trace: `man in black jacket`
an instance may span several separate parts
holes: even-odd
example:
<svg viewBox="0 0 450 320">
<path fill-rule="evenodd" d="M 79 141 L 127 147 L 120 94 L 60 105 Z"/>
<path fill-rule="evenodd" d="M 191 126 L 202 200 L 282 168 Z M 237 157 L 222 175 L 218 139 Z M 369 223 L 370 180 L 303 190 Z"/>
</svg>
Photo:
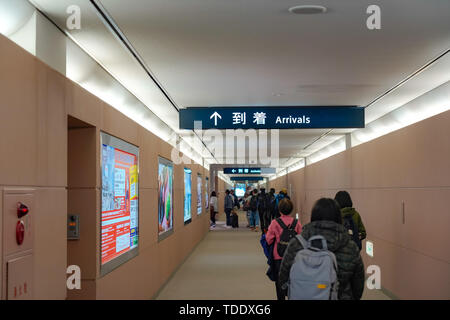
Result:
<svg viewBox="0 0 450 320">
<path fill-rule="evenodd" d="M 301 234 L 306 241 L 313 236 L 320 235 L 326 237 L 328 250 L 335 254 L 338 266 L 337 275 L 339 283 L 338 300 L 360 300 L 364 289 L 364 266 L 357 246 L 350 238 L 347 231 L 342 224 L 342 219 L 338 204 L 332 199 L 327 199 L 323 198 L 318 200 L 313 208 L 311 218 L 311 223 L 304 226 Z M 287 289 L 291 267 L 294 262 L 297 252 L 304 249 L 296 237 L 291 239 L 282 260 L 279 277 L 279 283 L 285 289 Z"/>
</svg>

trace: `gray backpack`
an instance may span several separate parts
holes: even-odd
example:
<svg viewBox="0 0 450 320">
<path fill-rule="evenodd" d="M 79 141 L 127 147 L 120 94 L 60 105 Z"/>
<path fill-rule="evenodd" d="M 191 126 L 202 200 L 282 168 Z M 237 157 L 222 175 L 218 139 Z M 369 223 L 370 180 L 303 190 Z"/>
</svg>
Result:
<svg viewBox="0 0 450 320">
<path fill-rule="evenodd" d="M 300 235 L 296 235 L 297 239 L 299 240 L 303 247 L 297 254 L 290 270 L 290 274 L 288 290 L 288 296 L 289 300 L 338 300 L 338 295 L 337 263 L 334 253 L 328 251 L 326 239 L 322 236 L 318 235 L 312 237 L 307 241 Z M 322 249 L 314 247 L 311 244 L 313 240 L 322 240 Z"/>
</svg>

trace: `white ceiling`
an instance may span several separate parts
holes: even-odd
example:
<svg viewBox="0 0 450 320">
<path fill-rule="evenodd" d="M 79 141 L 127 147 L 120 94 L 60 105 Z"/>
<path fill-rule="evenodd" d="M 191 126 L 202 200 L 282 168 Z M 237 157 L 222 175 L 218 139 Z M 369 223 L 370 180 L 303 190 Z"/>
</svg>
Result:
<svg viewBox="0 0 450 320">
<path fill-rule="evenodd" d="M 450 47 L 450 0 L 319 0 L 315 1 L 273 0 L 100 0 L 102 4 L 162 86 L 180 109 L 191 106 L 334 105 L 358 105 L 365 106 Z M 31 0 L 61 28 L 65 29 L 66 8 L 74 3 L 82 8 L 82 30 L 68 32 L 81 45 L 127 88 L 175 131 L 186 134 L 178 129 L 178 113 L 136 61 L 106 28 L 88 0 Z M 300 150 L 329 130 L 285 130 L 280 133 L 280 157 L 284 160 L 298 156 Z M 288 7 L 305 3 L 325 5 L 329 10 L 325 15 L 294 15 L 287 12 Z M 381 7 L 382 30 L 369 30 L 366 26 L 366 8 L 374 3 Z M 307 155 L 352 130 L 338 130 L 311 146 L 302 154 Z M 389 104 L 375 104 L 366 110 L 373 120 L 392 110 L 394 104 L 391 100 Z M 448 70 L 435 70 L 433 88 L 448 78 Z M 422 86 L 409 89 L 408 94 L 412 96 L 421 90 Z M 423 80 L 424 87 L 430 86 L 430 81 Z"/>
<path fill-rule="evenodd" d="M 316 2 L 329 8 L 328 14 L 302 16 L 290 14 L 287 10 L 290 6 L 305 3 L 305 1 L 279 0 L 207 0 L 129 0 L 125 1 L 109 0 L 100 1 L 180 107 L 223 105 L 365 105 L 445 50 L 450 46 L 450 1 L 437 0 L 395 0 L 375 1 L 382 9 L 382 30 L 372 31 L 366 28 L 366 9 L 374 0 L 320 0 Z M 283 94 L 277 98 L 274 93 Z"/>
</svg>

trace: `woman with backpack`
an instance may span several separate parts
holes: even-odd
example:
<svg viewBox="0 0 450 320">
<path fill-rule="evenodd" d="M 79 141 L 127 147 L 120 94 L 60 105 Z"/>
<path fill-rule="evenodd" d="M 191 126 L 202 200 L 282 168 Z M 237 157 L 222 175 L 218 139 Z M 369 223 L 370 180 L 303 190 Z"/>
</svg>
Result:
<svg viewBox="0 0 450 320">
<path fill-rule="evenodd" d="M 345 225 L 351 236 L 351 237 L 355 242 L 358 246 L 361 251 L 362 247 L 362 242 L 366 237 L 366 231 L 360 215 L 353 207 L 353 204 L 350 196 L 347 191 L 340 191 L 335 195 L 335 199 L 339 205 L 341 209 L 341 214 L 343 221 L 344 227 Z"/>
<path fill-rule="evenodd" d="M 314 245 L 315 248 L 320 248 L 325 249 L 333 254 L 337 263 L 337 269 L 336 274 L 338 282 L 337 299 L 342 300 L 359 300 L 362 295 L 364 287 L 364 266 L 357 245 L 350 238 L 346 229 L 342 224 L 342 219 L 338 203 L 332 199 L 322 198 L 317 201 L 312 209 L 311 222 L 303 227 L 301 235 L 306 242 L 312 245 L 313 241 L 307 241 L 316 236 L 322 236 L 326 241 L 326 248 L 323 248 L 323 243 L 319 246 Z M 294 287 L 299 287 L 296 278 L 294 286 L 290 267 L 302 261 L 295 258 L 305 249 L 297 236 L 290 241 L 280 267 L 279 282 L 283 289 L 287 289 L 289 282 L 290 290 Z M 316 293 L 320 290 L 330 290 L 330 285 L 311 278 L 302 283 L 304 293 L 307 291 Z M 316 296 L 304 297 L 304 299 L 316 299 Z M 306 284 L 310 283 L 311 287 L 305 289 Z"/>
<path fill-rule="evenodd" d="M 279 218 L 272 220 L 266 234 L 266 240 L 268 245 L 274 243 L 273 256 L 273 271 L 275 275 L 275 281 L 277 297 L 278 300 L 285 300 L 286 291 L 282 289 L 278 279 L 278 276 L 283 255 L 291 238 L 300 233 L 302 229 L 301 223 L 295 219 L 291 215 L 293 208 L 293 202 L 286 198 L 280 201 L 278 205 L 278 210 L 281 215 Z"/>
</svg>

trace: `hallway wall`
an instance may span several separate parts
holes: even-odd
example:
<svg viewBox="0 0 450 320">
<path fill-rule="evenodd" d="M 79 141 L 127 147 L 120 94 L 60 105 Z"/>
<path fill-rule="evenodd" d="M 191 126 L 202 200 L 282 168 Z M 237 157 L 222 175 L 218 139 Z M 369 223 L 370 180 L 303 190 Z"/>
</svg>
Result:
<svg viewBox="0 0 450 320">
<path fill-rule="evenodd" d="M 192 171 L 192 222 L 185 226 L 183 220 L 184 185 L 183 174 L 183 165 L 174 165 L 174 233 L 162 241 L 158 241 L 157 218 L 158 156 L 170 159 L 172 147 L 110 106 L 49 67 L 0 34 L 0 195 L 6 187 L 31 188 L 36 190 L 36 207 L 33 213 L 34 221 L 34 296 L 38 299 L 63 299 L 68 298 L 101 299 L 148 299 L 154 296 L 178 266 L 208 232 L 209 224 L 209 215 L 204 207 L 204 188 L 202 198 L 203 213 L 197 216 L 197 172 L 202 175 L 203 182 L 210 173 L 198 164 L 187 165 Z M 139 255 L 103 277 L 99 275 L 100 186 L 100 152 L 99 137 L 101 130 L 140 147 L 139 204 L 140 233 Z M 93 128 L 92 141 L 92 161 L 83 172 L 76 171 L 69 174 L 71 181 L 68 191 L 68 116 L 81 120 Z M 66 226 L 68 209 L 72 212 L 81 212 L 88 218 L 81 221 L 81 240 L 67 242 Z M 66 268 L 68 264 L 80 264 L 82 276 L 82 291 L 66 291 Z M 0 222 L 3 209 L 0 196 Z M 3 230 L 0 226 L 0 240 Z"/>
<path fill-rule="evenodd" d="M 368 233 L 367 239 L 374 243 L 374 258 L 370 257 L 362 250 L 365 266 L 380 265 L 382 286 L 398 298 L 405 299 L 450 299 L 450 235 L 448 231 L 450 224 L 450 211 L 448 203 L 450 196 L 450 111 L 448 111 L 358 146 L 306 167 L 270 182 L 278 192 L 281 187 L 287 187 L 286 180 L 292 185 L 293 199 L 301 213 L 302 223 L 309 223 L 311 209 L 315 201 L 322 197 L 333 197 L 340 190 L 346 190 L 351 194 L 354 206 L 361 214 Z M 405 209 L 405 223 L 403 223 L 402 202 Z"/>
</svg>

